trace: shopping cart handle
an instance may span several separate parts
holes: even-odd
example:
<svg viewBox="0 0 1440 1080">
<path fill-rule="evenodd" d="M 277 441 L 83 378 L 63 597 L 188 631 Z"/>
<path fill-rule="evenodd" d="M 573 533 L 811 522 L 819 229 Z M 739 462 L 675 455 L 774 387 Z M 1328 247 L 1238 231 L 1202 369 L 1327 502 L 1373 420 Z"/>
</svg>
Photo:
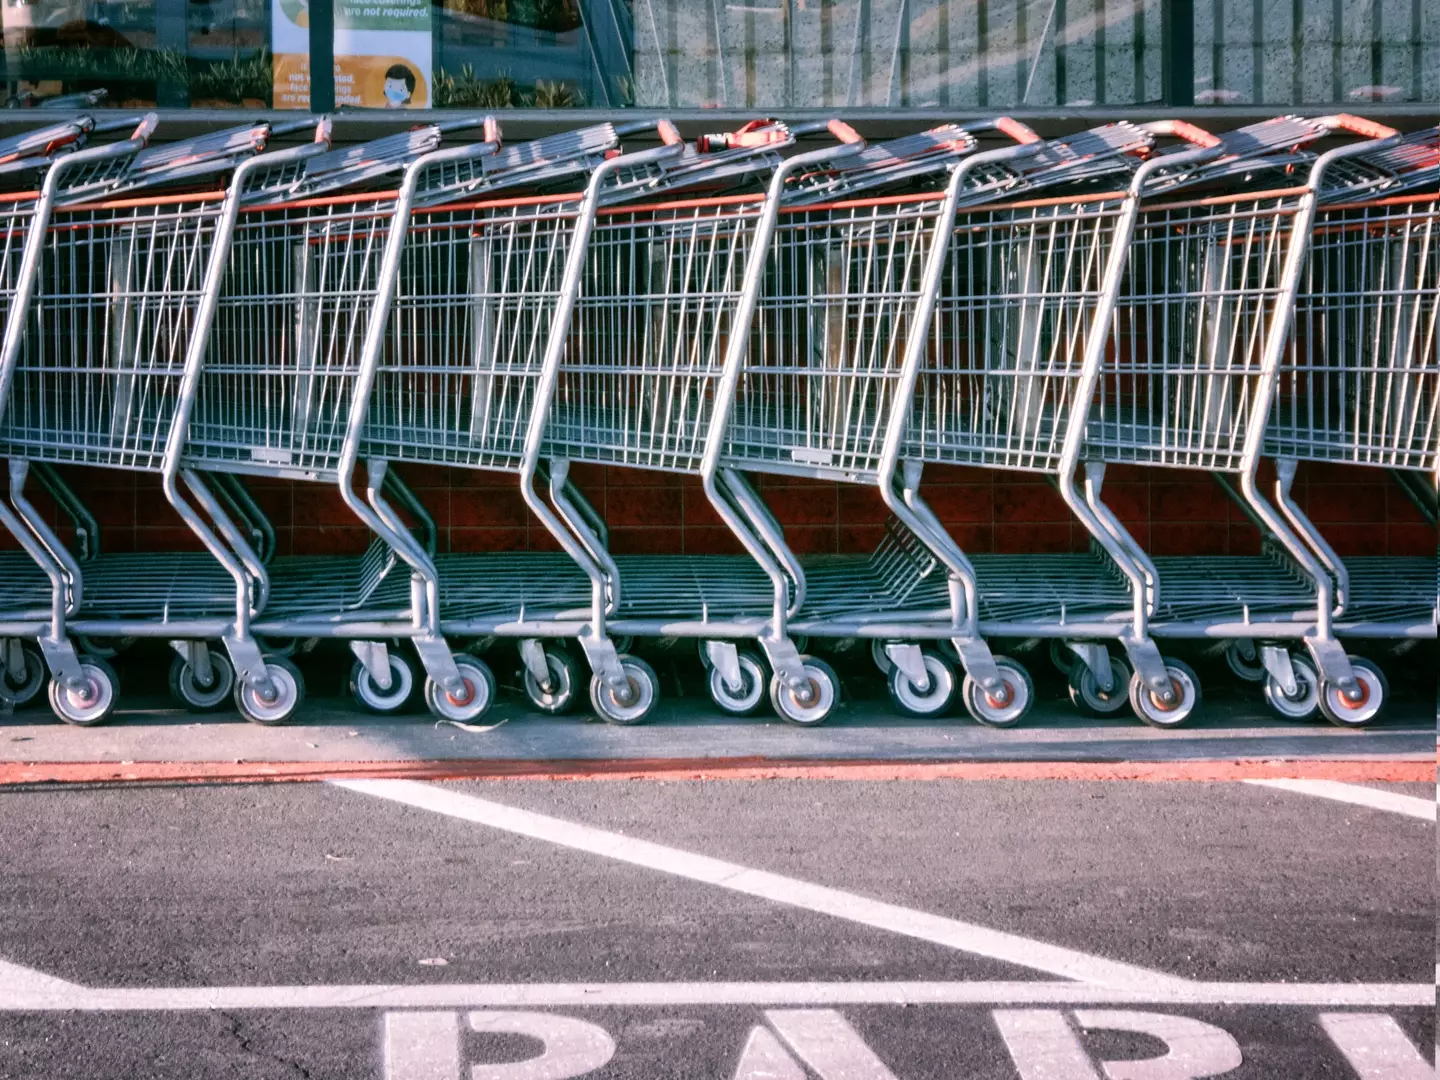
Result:
<svg viewBox="0 0 1440 1080">
<path fill-rule="evenodd" d="M 660 119 L 655 123 L 655 128 L 663 144 L 667 146 L 683 145 L 684 140 L 672 122 L 667 119 Z"/>
<path fill-rule="evenodd" d="M 1040 136 L 1025 124 L 1010 117 L 1003 116 L 996 119 L 993 124 L 994 128 L 1021 145 L 1026 145 L 1041 142 Z"/>
<path fill-rule="evenodd" d="M 865 141 L 849 124 L 837 119 L 832 119 L 826 125 L 826 129 L 841 142 L 850 145 L 859 144 L 863 145 Z"/>
<path fill-rule="evenodd" d="M 131 135 L 131 140 L 139 143 L 142 147 L 148 145 L 148 141 L 158 126 L 159 116 L 154 112 L 149 112 L 142 117 Z"/>
<path fill-rule="evenodd" d="M 1220 137 L 1198 126 L 1182 120 L 1163 120 L 1142 125 L 1143 129 L 1153 135 L 1179 138 L 1201 148 L 1211 148 L 1221 145 L 1222 141 Z"/>
<path fill-rule="evenodd" d="M 1368 139 L 1387 139 L 1400 134 L 1396 130 L 1380 123 L 1350 114 L 1343 113 L 1321 118 L 1319 123 L 1332 130 L 1342 131 Z"/>
<path fill-rule="evenodd" d="M 277 124 L 272 124 L 269 128 L 269 135 L 271 139 L 314 129 L 314 142 L 330 144 L 334 118 L 328 115 L 318 117 L 309 117 Z"/>
<path fill-rule="evenodd" d="M 493 143 L 498 149 L 503 143 L 500 124 L 494 116 L 488 114 L 484 119 L 482 126 L 482 141 L 486 143 Z"/>
<path fill-rule="evenodd" d="M 779 121 L 767 118 L 751 121 L 732 132 L 710 133 L 699 136 L 696 141 L 697 149 L 703 153 L 731 149 L 754 148 L 786 143 L 793 140 L 794 131 Z"/>
</svg>

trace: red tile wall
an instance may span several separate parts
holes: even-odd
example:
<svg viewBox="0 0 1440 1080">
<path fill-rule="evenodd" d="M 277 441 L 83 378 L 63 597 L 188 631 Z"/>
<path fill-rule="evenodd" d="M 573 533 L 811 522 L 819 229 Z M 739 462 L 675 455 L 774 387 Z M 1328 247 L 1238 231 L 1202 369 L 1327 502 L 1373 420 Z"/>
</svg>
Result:
<svg viewBox="0 0 1440 1080">
<path fill-rule="evenodd" d="M 965 551 L 1021 553 L 1084 550 L 1089 537 L 1043 477 L 952 467 L 927 469 L 923 491 L 932 508 Z M 1237 554 L 1258 551 L 1258 533 L 1215 483 L 1201 473 L 1111 466 L 1103 490 L 1107 502 L 1146 550 L 1155 554 Z M 738 552 L 742 550 L 708 504 L 697 479 L 659 473 L 581 465 L 571 474 L 609 524 L 615 552 Z M 1382 471 L 1309 463 L 1301 467 L 1295 490 L 1297 500 L 1340 554 L 1434 554 L 1437 535 L 1398 485 Z M 400 471 L 437 522 L 441 551 L 551 550 L 558 546 L 525 507 L 514 475 L 409 467 Z M 880 539 L 888 512 L 874 489 L 777 476 L 753 478 L 798 553 L 869 551 Z M 164 499 L 157 477 L 105 470 L 71 469 L 66 475 L 100 522 L 106 551 L 142 551 L 200 546 Z M 251 492 L 276 529 L 278 553 L 359 552 L 369 537 L 331 487 L 251 479 Z M 15 546 L 0 529 L 0 546 Z"/>
</svg>

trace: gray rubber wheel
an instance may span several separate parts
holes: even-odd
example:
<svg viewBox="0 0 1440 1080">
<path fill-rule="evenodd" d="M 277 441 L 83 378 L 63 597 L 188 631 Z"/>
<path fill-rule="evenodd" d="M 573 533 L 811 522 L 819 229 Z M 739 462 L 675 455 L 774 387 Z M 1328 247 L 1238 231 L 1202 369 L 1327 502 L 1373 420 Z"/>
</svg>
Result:
<svg viewBox="0 0 1440 1080">
<path fill-rule="evenodd" d="M 389 715 L 403 711 L 413 697 L 415 681 L 413 668 L 406 658 L 394 652 L 386 652 L 391 676 L 391 687 L 387 690 L 380 688 L 364 664 L 358 658 L 352 666 L 349 682 L 349 690 L 354 700 L 366 711 L 378 715 Z"/>
<path fill-rule="evenodd" d="M 1225 649 L 1224 656 L 1228 667 L 1237 677 L 1246 682 L 1259 683 L 1267 681 L 1268 675 L 1258 654 L 1252 659 L 1246 657 L 1241 653 L 1238 642 L 1230 642 Z"/>
<path fill-rule="evenodd" d="M 1164 662 L 1175 694 L 1175 701 L 1166 703 L 1147 687 L 1138 673 L 1133 674 L 1130 685 L 1130 703 L 1137 717 L 1150 726 L 1160 728 L 1175 728 L 1189 722 L 1201 703 L 1200 679 L 1186 663 L 1167 657 Z"/>
<path fill-rule="evenodd" d="M 1389 692 L 1388 682 L 1382 670 L 1369 659 L 1351 655 L 1349 659 L 1358 683 L 1358 695 L 1354 698 L 1346 696 L 1336 683 L 1326 681 L 1321 686 L 1320 710 L 1330 722 L 1344 728 L 1364 727 L 1378 719 L 1387 704 Z"/>
<path fill-rule="evenodd" d="M 52 710 L 59 719 L 71 725 L 85 727 L 100 725 L 110 717 L 117 701 L 119 690 L 118 678 L 110 665 L 100 658 L 83 656 L 79 660 L 84 684 L 78 688 L 67 687 L 58 677 L 50 679 L 49 697 Z"/>
<path fill-rule="evenodd" d="M 738 690 L 733 690 L 727 685 L 718 668 L 710 667 L 707 672 L 707 689 L 716 706 L 729 715 L 740 716 L 751 716 L 762 707 L 766 696 L 767 676 L 765 665 L 753 652 L 739 650 L 737 657 L 742 684 Z"/>
<path fill-rule="evenodd" d="M 24 707 L 37 699 L 45 689 L 48 669 L 43 654 L 37 644 L 27 641 L 21 643 L 24 671 L 18 678 L 8 673 L 4 676 L 4 685 L 0 687 L 0 691 L 17 708 Z"/>
<path fill-rule="evenodd" d="M 967 675 L 963 684 L 963 697 L 966 708 L 977 722 L 988 727 L 1007 728 L 1019 724 L 1029 712 L 1034 703 L 1035 695 L 1033 682 L 1026 668 L 1009 657 L 998 656 L 994 658 L 1004 686 L 994 691 L 988 691 L 976 680 Z"/>
<path fill-rule="evenodd" d="M 1112 689 L 1108 692 L 1101 689 L 1097 680 L 1086 664 L 1077 657 L 1069 678 L 1069 694 L 1074 706 L 1083 714 L 1095 717 L 1113 716 L 1125 709 L 1131 678 L 1131 672 L 1128 663 L 1114 655 L 1110 656 Z"/>
<path fill-rule="evenodd" d="M 237 682 L 234 692 L 236 704 L 241 713 L 248 721 L 264 726 L 279 726 L 291 721 L 303 703 L 305 687 L 303 677 L 297 667 L 288 659 L 281 657 L 265 657 L 266 673 L 273 685 L 273 694 L 269 698 L 262 696 L 257 689 L 242 682 Z"/>
<path fill-rule="evenodd" d="M 235 672 L 227 656 L 217 650 L 210 650 L 210 663 L 212 674 L 211 683 L 207 686 L 200 683 L 191 664 L 178 654 L 172 658 L 169 675 L 169 686 L 172 697 L 184 708 L 193 713 L 208 713 L 227 707 L 233 695 L 235 683 Z"/>
<path fill-rule="evenodd" d="M 548 688 L 542 685 L 526 667 L 523 673 L 523 686 L 528 699 L 536 709 L 551 715 L 560 715 L 573 710 L 577 700 L 577 691 L 583 676 L 578 664 L 566 649 L 556 646 L 545 646 L 544 655 L 550 683 Z"/>
<path fill-rule="evenodd" d="M 494 702 L 496 691 L 494 676 L 485 662 L 469 654 L 458 653 L 453 658 L 464 684 L 460 692 L 453 695 L 432 679 L 427 677 L 424 690 L 426 705 L 437 719 L 464 722 L 472 722 L 484 716 Z"/>
<path fill-rule="evenodd" d="M 1320 680 L 1312 663 L 1304 657 L 1292 654 L 1291 663 L 1297 685 L 1296 695 L 1287 695 L 1276 680 L 1267 673 L 1263 685 L 1263 692 L 1267 705 L 1274 714 L 1283 719 L 1293 721 L 1304 721 L 1312 719 L 1320 709 Z"/>
<path fill-rule="evenodd" d="M 618 725 L 632 725 L 641 723 L 648 719 L 659 699 L 658 678 L 650 665 L 640 658 L 629 655 L 620 655 L 619 660 L 628 685 L 622 692 L 610 687 L 600 675 L 592 675 L 590 687 L 591 703 L 596 713 L 606 722 Z"/>
<path fill-rule="evenodd" d="M 840 697 L 839 678 L 829 664 L 815 657 L 800 655 L 800 660 L 809 683 L 803 695 L 791 689 L 777 673 L 771 676 L 770 695 L 772 706 L 781 719 L 798 726 L 817 726 L 829 718 Z"/>
<path fill-rule="evenodd" d="M 923 691 L 897 666 L 892 666 L 888 678 L 888 688 L 891 701 L 902 714 L 918 718 L 929 718 L 945 715 L 952 710 L 958 688 L 955 670 L 949 662 L 936 651 L 925 649 L 921 655 L 931 684 Z"/>
</svg>

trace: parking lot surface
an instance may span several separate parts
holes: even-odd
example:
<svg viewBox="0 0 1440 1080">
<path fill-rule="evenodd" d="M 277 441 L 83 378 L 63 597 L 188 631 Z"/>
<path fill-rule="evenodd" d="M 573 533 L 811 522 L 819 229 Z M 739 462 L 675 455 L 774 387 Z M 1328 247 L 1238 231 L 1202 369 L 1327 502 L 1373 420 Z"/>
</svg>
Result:
<svg viewBox="0 0 1440 1080">
<path fill-rule="evenodd" d="M 1434 787 L 1428 784 L 1298 785 L 1041 781 L 422 782 L 356 779 L 326 784 L 23 787 L 4 792 L 0 852 L 0 1077 L 288 1077 L 411 1080 L 591 1077 L 835 1080 L 1339 1077 L 1400 1080 L 1434 1077 Z"/>
</svg>

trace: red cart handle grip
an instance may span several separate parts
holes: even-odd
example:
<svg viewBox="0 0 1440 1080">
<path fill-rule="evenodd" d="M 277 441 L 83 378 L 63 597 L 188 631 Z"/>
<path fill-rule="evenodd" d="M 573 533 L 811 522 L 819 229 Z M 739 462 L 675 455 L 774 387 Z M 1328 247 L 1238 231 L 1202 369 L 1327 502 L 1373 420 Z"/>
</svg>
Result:
<svg viewBox="0 0 1440 1080">
<path fill-rule="evenodd" d="M 1023 145 L 1033 144 L 1041 141 L 1040 136 L 1022 122 L 1009 117 L 1002 116 L 994 122 L 994 128 L 1009 137 L 1017 143 Z"/>
<path fill-rule="evenodd" d="M 1324 118 L 1321 122 L 1333 130 L 1339 130 L 1368 139 L 1386 139 L 1399 134 L 1396 130 L 1380 123 L 1350 114 L 1343 113 Z"/>
<path fill-rule="evenodd" d="M 1220 137 L 1198 126 L 1183 120 L 1164 120 L 1145 126 L 1155 135 L 1166 135 L 1178 138 L 1202 148 L 1210 148 L 1220 145 L 1222 141 Z"/>
</svg>

